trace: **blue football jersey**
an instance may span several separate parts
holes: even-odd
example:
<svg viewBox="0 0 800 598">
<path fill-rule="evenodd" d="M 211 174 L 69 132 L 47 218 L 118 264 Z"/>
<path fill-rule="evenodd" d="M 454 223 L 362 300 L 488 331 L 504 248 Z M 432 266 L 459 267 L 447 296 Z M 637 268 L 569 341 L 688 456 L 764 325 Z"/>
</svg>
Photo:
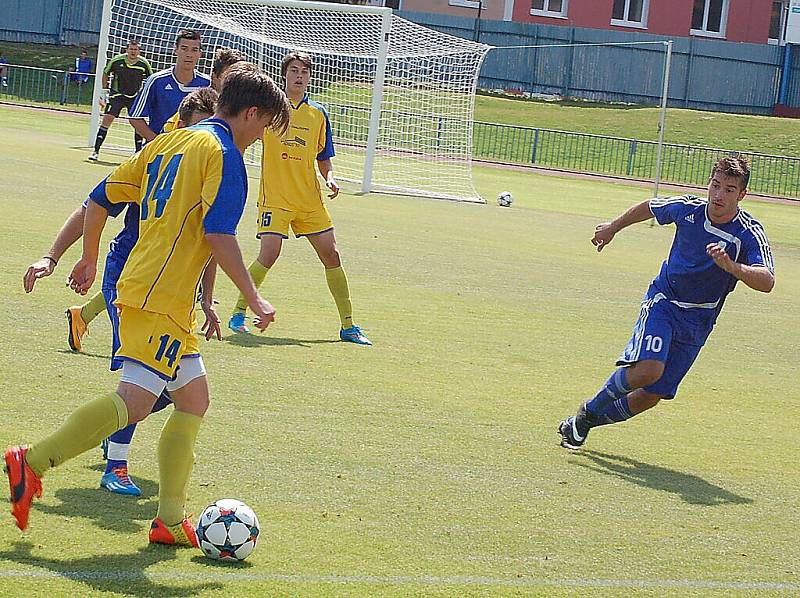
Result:
<svg viewBox="0 0 800 598">
<path fill-rule="evenodd" d="M 766 234 L 761 224 L 745 211 L 739 208 L 735 217 L 728 223 L 716 225 L 711 222 L 707 211 L 708 201 L 693 195 L 686 195 L 665 199 L 651 199 L 649 208 L 660 225 L 675 223 L 676 230 L 670 253 L 652 285 L 671 302 L 681 308 L 705 310 L 711 319 L 715 319 L 726 297 L 735 287 L 737 279 L 717 266 L 706 252 L 706 246 L 712 242 L 722 246 L 734 262 L 750 266 L 763 266 L 774 272 L 773 256 Z"/>
<path fill-rule="evenodd" d="M 211 83 L 210 77 L 195 71 L 193 80 L 187 85 L 182 84 L 174 77 L 174 68 L 169 68 L 153 74 L 146 79 L 131 108 L 129 116 L 133 118 L 147 118 L 152 131 L 157 134 L 161 133 L 164 125 L 177 111 L 182 100 L 192 91 L 197 88 L 209 87 Z"/>
</svg>

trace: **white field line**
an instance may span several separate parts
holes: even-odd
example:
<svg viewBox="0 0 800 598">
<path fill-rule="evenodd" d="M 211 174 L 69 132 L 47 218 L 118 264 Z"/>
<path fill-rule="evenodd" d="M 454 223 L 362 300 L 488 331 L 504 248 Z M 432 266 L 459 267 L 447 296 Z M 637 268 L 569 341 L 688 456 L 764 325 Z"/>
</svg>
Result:
<svg viewBox="0 0 800 598">
<path fill-rule="evenodd" d="M 78 581 L 112 580 L 119 581 L 135 581 L 144 578 L 155 581 L 234 582 L 272 582 L 306 584 L 357 584 L 391 586 L 486 586 L 509 587 L 577 587 L 592 588 L 609 587 L 647 589 L 666 589 L 670 588 L 753 591 L 800 591 L 800 583 L 767 582 L 763 581 L 725 581 L 678 579 L 643 580 L 631 579 L 556 579 L 521 577 L 512 579 L 464 576 L 414 576 L 326 575 L 300 574 L 295 575 L 246 573 L 234 570 L 226 573 L 200 573 L 162 572 L 69 570 L 57 571 L 0 570 L 0 578 L 56 579 L 63 578 Z"/>
</svg>

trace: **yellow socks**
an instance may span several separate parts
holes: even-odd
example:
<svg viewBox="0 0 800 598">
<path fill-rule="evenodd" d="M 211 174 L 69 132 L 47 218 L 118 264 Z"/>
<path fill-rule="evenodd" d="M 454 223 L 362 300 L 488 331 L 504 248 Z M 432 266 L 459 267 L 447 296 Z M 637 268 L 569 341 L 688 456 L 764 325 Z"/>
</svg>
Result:
<svg viewBox="0 0 800 598">
<path fill-rule="evenodd" d="M 102 440 L 128 424 L 128 413 L 125 403 L 117 393 L 112 393 L 91 401 L 74 411 L 56 431 L 30 448 L 26 456 L 27 463 L 38 476 L 42 476 L 49 468 L 56 466 L 84 452 L 100 445 Z"/>
<path fill-rule="evenodd" d="M 162 430 L 158 446 L 159 476 L 159 502 L 157 515 L 168 527 L 177 524 L 185 517 L 185 507 L 187 488 L 194 462 L 194 446 L 203 418 L 186 412 L 174 410 L 165 423 Z"/>
<path fill-rule="evenodd" d="M 264 266 L 256 259 L 249 267 L 248 270 L 256 288 L 258 289 L 266 278 L 269 268 Z M 240 293 L 234 312 L 235 313 L 245 313 L 247 309 L 247 303 L 243 295 Z"/>
<path fill-rule="evenodd" d="M 87 325 L 88 324 L 101 313 L 106 310 L 106 306 L 105 299 L 102 292 L 98 292 L 86 303 L 81 308 L 81 317 Z"/>
<path fill-rule="evenodd" d="M 350 298 L 350 293 L 347 278 L 342 266 L 325 270 L 328 286 L 336 304 L 339 314 L 341 322 L 341 327 L 345 329 L 353 326 L 352 315 L 352 304 Z"/>
</svg>

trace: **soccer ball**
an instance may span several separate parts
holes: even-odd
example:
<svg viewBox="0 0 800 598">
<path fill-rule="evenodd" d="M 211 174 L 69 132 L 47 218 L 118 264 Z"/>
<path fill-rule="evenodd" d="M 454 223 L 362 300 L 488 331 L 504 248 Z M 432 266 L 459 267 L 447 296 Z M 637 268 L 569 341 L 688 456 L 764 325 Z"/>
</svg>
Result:
<svg viewBox="0 0 800 598">
<path fill-rule="evenodd" d="M 513 198 L 511 193 L 507 191 L 503 191 L 498 195 L 497 200 L 497 205 L 504 207 L 510 207 L 512 203 Z"/>
<path fill-rule="evenodd" d="M 209 557 L 215 560 L 242 561 L 255 549 L 260 529 L 258 518 L 252 509 L 242 502 L 234 499 L 221 499 L 210 505 L 205 509 L 198 520 L 196 531 L 201 550 Z"/>
</svg>

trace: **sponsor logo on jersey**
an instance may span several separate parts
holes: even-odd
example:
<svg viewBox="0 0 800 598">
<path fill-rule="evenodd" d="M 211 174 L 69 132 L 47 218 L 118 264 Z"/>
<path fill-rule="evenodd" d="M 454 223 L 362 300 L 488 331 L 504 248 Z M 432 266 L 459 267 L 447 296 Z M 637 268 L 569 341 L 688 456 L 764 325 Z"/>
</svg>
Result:
<svg viewBox="0 0 800 598">
<path fill-rule="evenodd" d="M 694 214 L 690 214 L 685 217 L 685 220 L 690 223 L 694 223 Z"/>
</svg>

